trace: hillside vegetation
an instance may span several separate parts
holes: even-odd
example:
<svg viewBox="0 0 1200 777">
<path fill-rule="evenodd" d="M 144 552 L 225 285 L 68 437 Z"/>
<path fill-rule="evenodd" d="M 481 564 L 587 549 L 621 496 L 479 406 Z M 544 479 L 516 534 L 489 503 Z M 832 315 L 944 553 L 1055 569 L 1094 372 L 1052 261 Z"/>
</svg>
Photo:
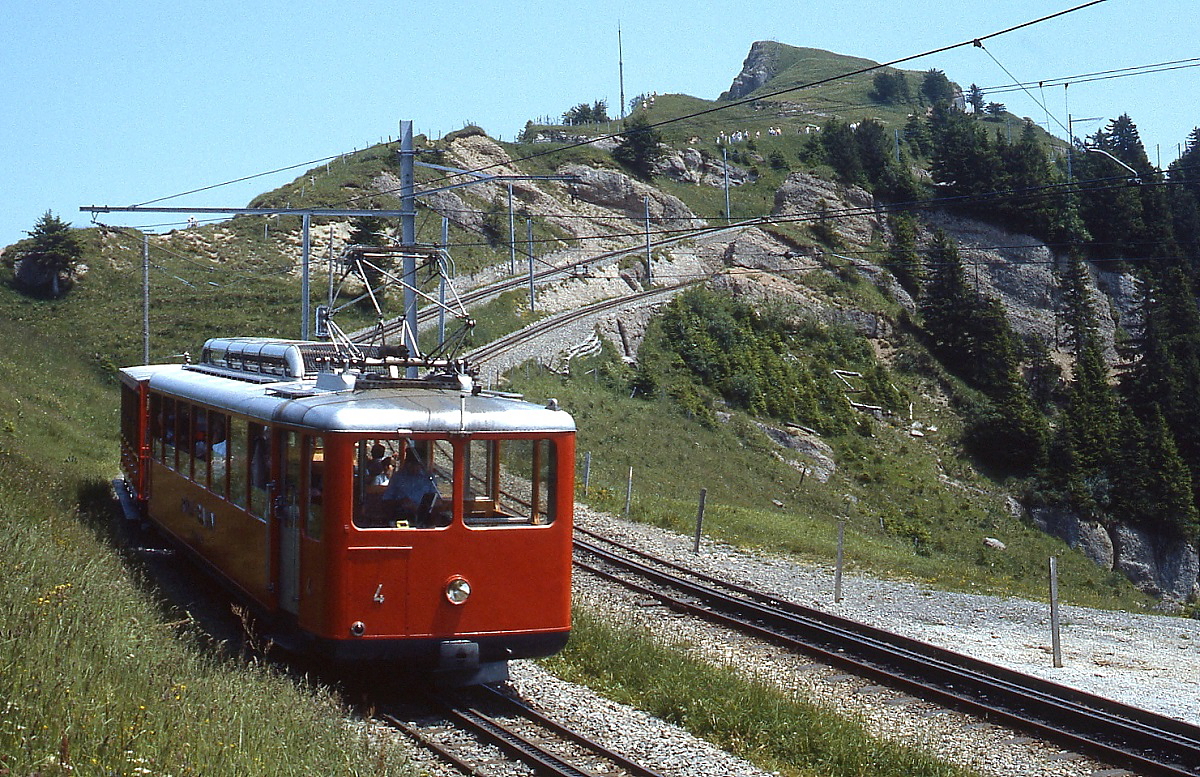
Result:
<svg viewBox="0 0 1200 777">
<path fill-rule="evenodd" d="M 633 114 L 662 137 L 648 175 L 621 166 L 607 147 L 575 145 L 609 126 L 527 126 L 522 143 L 496 144 L 475 127 L 419 143 L 431 161 L 547 175 L 573 163 L 609 176 L 611 192 L 560 183 L 514 184 L 517 235 L 530 218 L 538 257 L 638 244 L 644 197 L 712 224 L 725 223 L 723 175 L 731 173 L 730 218 L 776 217 L 720 242 L 695 241 L 654 250 L 659 272 L 714 272 L 709 288 L 684 294 L 635 327 L 633 354 L 610 336 L 601 350 L 554 371 L 530 364 L 507 375 L 510 385 L 535 397 L 557 396 L 579 423 L 579 467 L 590 456 L 588 501 L 620 513 L 630 466 L 635 472 L 631 517 L 687 531 L 701 489 L 708 489 L 707 529 L 715 538 L 829 563 L 839 520 L 848 525 L 848 559 L 856 569 L 945 587 L 1042 598 L 1047 556 L 1058 555 L 1064 599 L 1100 607 L 1147 609 L 1165 592 L 1154 579 L 1138 581 L 1153 597 L 1033 525 L 1025 508 L 1054 506 L 1113 533 L 1136 528 L 1164 547 L 1195 548 L 1200 477 L 1200 320 L 1194 293 L 1200 214 L 1200 132 L 1169 171 L 1150 166 L 1130 117 L 1118 117 L 1089 140 L 1141 172 L 1135 187 L 1102 156 L 1076 150 L 1072 178 L 1045 133 L 1009 114 L 969 114 L 936 97 L 945 75 L 909 73 L 885 102 L 871 74 L 687 119 L 726 103 L 678 95 L 646 95 Z M 25 242 L 6 249 L 0 277 L 0 366 L 0 529 L 11 552 L 0 582 L 2 645 L 0 767 L 19 774 L 89 764 L 106 773 L 256 773 L 262 760 L 305 757 L 305 773 L 389 773 L 395 760 L 373 751 L 332 697 L 206 642 L 116 542 L 106 482 L 117 473 L 115 368 L 141 361 L 141 235 L 129 230 L 79 229 L 83 254 L 68 292 L 58 297 L 17 289 L 15 260 L 28 258 Z M 212 335 L 299 335 L 298 216 L 274 219 L 241 217 L 152 237 L 151 361 L 176 360 Z M 1061 340 L 1031 337 L 967 266 L 952 235 L 931 227 L 935 215 L 988 221 L 1053 246 Z M 438 197 L 417 221 L 420 242 L 438 242 L 445 215 L 457 273 L 471 283 L 508 274 L 507 192 L 494 183 Z M 395 148 L 383 144 L 313 169 L 254 204 L 395 207 Z M 762 95 L 861 67 L 864 61 L 774 44 Z M 479 312 L 489 333 L 511 331 L 535 315 L 515 292 Z M 1129 280 L 1142 293 L 1117 316 L 1095 288 L 1097 267 Z M 362 224 L 314 218 L 314 245 L 340 252 Z M 639 258 L 612 271 L 617 286 L 644 283 Z M 375 321 L 374 310 L 358 305 L 342 313 L 345 330 Z M 420 181 L 443 180 L 443 173 L 421 169 Z M 628 201 L 601 198 L 619 191 L 638 192 Z M 379 240 L 394 240 L 396 226 L 382 225 Z"/>
</svg>

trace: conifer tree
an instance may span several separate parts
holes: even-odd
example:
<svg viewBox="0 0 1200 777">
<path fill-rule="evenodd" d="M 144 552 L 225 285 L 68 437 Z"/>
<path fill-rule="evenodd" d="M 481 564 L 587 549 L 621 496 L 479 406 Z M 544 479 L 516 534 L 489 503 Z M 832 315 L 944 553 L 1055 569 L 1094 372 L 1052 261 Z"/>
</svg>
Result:
<svg viewBox="0 0 1200 777">
<path fill-rule="evenodd" d="M 889 247 L 887 262 L 887 267 L 893 274 L 904 289 L 914 296 L 920 296 L 922 287 L 923 271 L 917 249 L 917 236 L 916 219 L 910 212 L 900 211 L 889 215 L 892 238 Z"/>
<path fill-rule="evenodd" d="M 28 232 L 29 238 L 18 244 L 18 260 L 29 263 L 30 269 L 18 274 L 18 283 L 23 278 L 30 279 L 23 284 L 32 292 L 47 294 L 55 299 L 64 293 L 63 280 L 68 281 L 82 254 L 83 247 L 75 230 L 66 222 L 47 210 L 35 224 L 34 228 Z"/>
<path fill-rule="evenodd" d="M 1085 264 L 1077 249 L 1072 249 L 1068 254 L 1065 269 L 1060 276 L 1061 314 L 1066 331 L 1066 336 L 1073 353 L 1078 357 L 1085 345 L 1093 342 L 1096 331 L 1096 316 L 1090 293 L 1090 278 Z"/>
<path fill-rule="evenodd" d="M 1000 166 L 999 159 L 982 126 L 971 117 L 943 102 L 935 105 L 930 117 L 930 125 L 932 140 L 931 173 L 934 181 L 941 185 L 944 196 L 967 198 L 994 192 L 999 188 Z M 991 206 L 976 204 L 975 209 L 980 210 Z"/>
<path fill-rule="evenodd" d="M 1094 258 L 1110 259 L 1139 258 L 1147 256 L 1152 242 L 1147 225 L 1141 187 L 1134 184 L 1128 171 L 1104 154 L 1109 154 L 1148 177 L 1152 171 L 1135 126 L 1126 114 L 1090 138 L 1090 146 L 1106 153 L 1083 153 L 1075 156 L 1074 171 L 1076 179 L 1081 182 L 1080 212 L 1088 232 L 1092 238 L 1091 252 Z"/>
<path fill-rule="evenodd" d="M 928 280 L 921 303 L 925 329 L 934 351 L 948 368 L 989 398 L 974 409 L 966 437 L 967 445 L 984 461 L 1009 471 L 1028 471 L 1045 461 L 1047 433 L 1044 419 L 1031 401 L 1020 376 L 1016 342 L 1000 302 L 985 297 L 967 284 L 960 257 L 952 240 L 939 229 L 927 252 L 929 259 Z"/>
<path fill-rule="evenodd" d="M 639 114 L 628 120 L 621 140 L 611 153 L 615 160 L 639 177 L 649 179 L 653 173 L 654 166 L 661 155 L 661 134 L 653 127 L 645 116 Z"/>
<path fill-rule="evenodd" d="M 923 75 L 920 90 L 922 97 L 935 106 L 940 103 L 949 103 L 955 98 L 955 88 L 943 71 L 936 69 L 931 69 Z"/>
<path fill-rule="evenodd" d="M 1157 406 L 1151 406 L 1144 422 L 1131 411 L 1125 413 L 1122 424 L 1121 445 L 1118 455 L 1113 512 L 1116 519 L 1194 541 L 1200 527 L 1193 493 L 1193 480 L 1188 468 L 1180 456 L 1164 417 Z"/>
</svg>

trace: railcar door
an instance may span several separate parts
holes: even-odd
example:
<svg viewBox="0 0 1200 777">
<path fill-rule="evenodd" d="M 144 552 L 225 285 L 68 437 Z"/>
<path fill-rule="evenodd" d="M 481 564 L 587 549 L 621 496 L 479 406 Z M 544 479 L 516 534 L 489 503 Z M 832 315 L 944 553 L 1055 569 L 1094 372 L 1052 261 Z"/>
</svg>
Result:
<svg viewBox="0 0 1200 777">
<path fill-rule="evenodd" d="M 300 548 L 300 489 L 301 485 L 300 474 L 301 453 L 299 436 L 294 432 L 279 433 L 280 454 L 279 458 L 281 475 L 274 503 L 274 518 L 278 527 L 279 607 L 292 614 L 297 614 L 299 606 Z"/>
</svg>

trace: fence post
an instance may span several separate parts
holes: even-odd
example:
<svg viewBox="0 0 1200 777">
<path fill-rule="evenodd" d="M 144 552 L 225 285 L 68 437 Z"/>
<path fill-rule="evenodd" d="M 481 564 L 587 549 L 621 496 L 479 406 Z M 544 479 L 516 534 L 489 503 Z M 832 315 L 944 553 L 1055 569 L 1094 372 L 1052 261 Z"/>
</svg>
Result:
<svg viewBox="0 0 1200 777">
<path fill-rule="evenodd" d="M 591 459 L 591 451 L 585 452 L 583 484 L 583 493 L 585 497 L 589 494 L 590 473 Z"/>
<path fill-rule="evenodd" d="M 1052 641 L 1053 667 L 1058 668 L 1063 667 L 1060 637 L 1060 626 L 1058 600 L 1057 571 L 1057 559 L 1052 555 L 1049 559 L 1049 573 Z"/>
<path fill-rule="evenodd" d="M 706 501 L 707 489 L 703 487 L 700 492 L 693 549 L 693 554 L 698 555 L 700 546 Z"/>
<path fill-rule="evenodd" d="M 844 543 L 845 521 L 839 519 L 838 526 L 837 547 L 836 556 L 835 579 L 834 584 L 835 588 L 834 593 L 835 603 L 841 603 L 843 598 L 842 595 L 842 576 L 844 557 Z"/>
<path fill-rule="evenodd" d="M 625 518 L 629 518 L 630 512 L 633 481 L 633 467 L 630 465 L 629 470 L 627 484 L 627 489 L 624 514 Z"/>
</svg>

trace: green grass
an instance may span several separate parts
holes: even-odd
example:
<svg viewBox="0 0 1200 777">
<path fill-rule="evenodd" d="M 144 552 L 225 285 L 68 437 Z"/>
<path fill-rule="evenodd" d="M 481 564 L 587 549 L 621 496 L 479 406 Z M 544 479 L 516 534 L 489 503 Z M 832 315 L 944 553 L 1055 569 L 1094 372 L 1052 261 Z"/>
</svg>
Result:
<svg viewBox="0 0 1200 777">
<path fill-rule="evenodd" d="M 55 303 L 22 301 L 0 286 L 5 307 L 22 315 L 0 319 L 0 334 L 7 346 L 0 358 L 0 546 L 5 548 L 0 574 L 0 768 L 5 774 L 190 775 L 308 774 L 412 774 L 403 753 L 378 748 L 348 722 L 351 715 L 333 692 L 263 665 L 232 658 L 202 637 L 187 615 L 175 609 L 110 540 L 114 509 L 107 483 L 116 473 L 116 391 L 108 365 L 115 356 L 88 347 L 100 342 L 116 349 L 127 348 L 113 331 L 80 330 L 73 339 L 69 315 L 89 292 L 85 285 L 80 298 Z"/>
<path fill-rule="evenodd" d="M 997 486 L 978 475 L 953 443 L 959 429 L 952 413 L 922 398 L 932 388 L 902 374 L 917 415 L 940 429 L 922 438 L 909 437 L 906 424 L 871 422 L 845 434 L 825 439 L 835 449 L 838 471 L 824 484 L 785 461 L 805 459 L 781 450 L 741 413 L 733 413 L 728 422 L 708 426 L 689 418 L 667 399 L 632 399 L 613 365 L 595 359 L 572 364 L 572 377 L 565 378 L 534 368 L 511 371 L 512 387 L 534 398 L 554 396 L 574 415 L 579 431 L 577 446 L 581 487 L 584 457 L 591 453 L 590 490 L 584 501 L 617 514 L 623 513 L 629 467 L 635 469 L 631 518 L 687 533 L 693 531 L 700 489 L 707 489 L 705 532 L 710 537 L 739 546 L 789 554 L 816 564 L 828 564 L 835 552 L 837 521 L 847 520 L 847 568 L 890 578 L 913 580 L 944 589 L 1045 599 L 1047 558 L 1059 556 L 1060 594 L 1065 602 L 1109 609 L 1145 610 L 1153 603 L 1120 575 L 1100 569 L 1078 552 L 1009 514 Z M 1008 546 L 1004 552 L 985 547 L 983 539 L 996 536 Z"/>
<path fill-rule="evenodd" d="M 593 687 L 612 699 L 645 710 L 754 763 L 761 768 L 784 775 L 862 775 L 907 777 L 968 775 L 972 772 L 942 763 L 915 748 L 890 742 L 867 733 L 859 724 L 758 680 L 748 678 L 730 666 L 716 666 L 688 655 L 685 646 L 664 644 L 648 639 L 638 626 L 597 616 L 586 610 L 575 608 L 572 639 L 563 653 L 544 662 L 547 667 L 566 679 Z"/>
</svg>

